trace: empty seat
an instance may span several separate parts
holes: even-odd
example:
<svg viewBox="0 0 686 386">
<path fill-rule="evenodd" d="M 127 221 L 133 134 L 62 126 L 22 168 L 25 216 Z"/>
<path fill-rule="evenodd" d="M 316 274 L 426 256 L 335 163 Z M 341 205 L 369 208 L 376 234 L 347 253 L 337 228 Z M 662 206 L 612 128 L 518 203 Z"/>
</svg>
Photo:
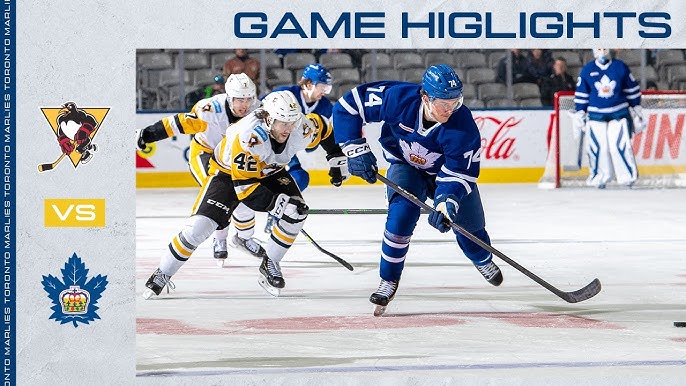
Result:
<svg viewBox="0 0 686 386">
<path fill-rule="evenodd" d="M 355 87 L 356 87 L 360 84 L 359 83 L 351 82 L 347 82 L 337 85 L 337 91 L 334 95 L 333 91 L 332 94 L 328 95 L 329 99 L 333 100 L 334 102 L 336 101 L 342 96 L 348 92 Z"/>
<path fill-rule="evenodd" d="M 489 53 L 488 56 L 488 67 L 493 68 L 495 68 L 500 60 L 506 56 L 506 50 L 497 50 L 499 51 L 494 51 Z"/>
<path fill-rule="evenodd" d="M 301 71 L 308 65 L 316 62 L 314 55 L 310 53 L 289 53 L 284 56 L 284 68 L 291 70 L 299 70 Z"/>
<path fill-rule="evenodd" d="M 196 70 L 192 72 L 192 83 L 197 87 L 209 85 L 214 83 L 214 77 L 222 74 L 213 68 L 202 69 Z"/>
<path fill-rule="evenodd" d="M 637 66 L 641 64 L 641 60 L 642 50 L 638 49 L 624 49 L 616 52 L 615 57 L 623 61 L 629 66 Z"/>
<path fill-rule="evenodd" d="M 644 70 L 645 71 L 645 81 L 657 81 L 659 77 L 656 70 L 651 66 L 646 66 Z M 644 78 L 642 75 L 641 68 L 640 66 L 635 66 L 630 68 L 632 75 L 639 81 Z"/>
<path fill-rule="evenodd" d="M 209 58 L 208 54 L 204 53 L 194 52 L 184 52 L 183 59 L 184 57 L 184 68 L 187 70 L 194 70 L 204 68 L 209 68 L 210 66 Z"/>
<path fill-rule="evenodd" d="M 455 64 L 455 60 L 453 55 L 449 53 L 443 52 L 428 52 L 425 57 L 424 66 L 428 68 L 430 66 L 440 64 L 447 64 L 454 68 Z"/>
<path fill-rule="evenodd" d="M 425 71 L 423 68 L 409 68 L 402 70 L 401 75 L 402 80 L 407 82 L 416 83 L 420 84 L 422 81 L 423 75 Z"/>
<path fill-rule="evenodd" d="M 526 99 L 521 99 L 519 102 L 519 106 L 522 107 L 542 107 L 542 104 L 540 98 L 524 98 Z"/>
<path fill-rule="evenodd" d="M 362 55 L 362 67 L 365 72 L 366 73 L 375 61 L 377 68 L 385 68 L 392 67 L 391 59 L 389 55 L 385 53 L 377 52 L 375 53 L 369 52 Z"/>
<path fill-rule="evenodd" d="M 479 67 L 488 67 L 488 65 L 485 54 L 478 52 L 456 52 L 455 55 L 455 60 L 456 66 L 462 70 Z"/>
<path fill-rule="evenodd" d="M 473 98 L 475 99 L 464 100 L 464 105 L 468 107 L 470 109 L 485 108 L 485 105 L 483 101 Z"/>
<path fill-rule="evenodd" d="M 291 85 L 294 83 L 293 80 L 292 73 L 290 70 L 282 68 L 274 68 L 267 71 L 267 85 L 272 89 L 276 87 L 276 85 L 281 85 L 286 84 Z"/>
<path fill-rule="evenodd" d="M 667 67 L 667 76 L 670 83 L 680 82 L 686 80 L 686 64 L 682 65 L 678 65 Z"/>
<path fill-rule="evenodd" d="M 491 68 L 474 68 L 466 70 L 466 77 L 467 83 L 472 83 L 477 85 L 483 83 L 491 83 L 496 82 L 496 71 Z"/>
<path fill-rule="evenodd" d="M 169 87 L 179 85 L 181 80 L 177 69 L 169 69 L 167 70 L 163 70 L 159 72 L 159 86 L 164 87 Z M 183 80 L 186 85 L 190 86 L 192 82 L 191 76 L 189 71 L 182 71 L 183 75 Z"/>
<path fill-rule="evenodd" d="M 371 70 L 367 72 L 365 78 L 367 82 L 370 82 L 380 80 L 401 80 L 401 73 L 399 70 L 392 68 L 377 68 L 377 74 L 376 79 L 372 79 L 372 74 Z"/>
<path fill-rule="evenodd" d="M 210 64 L 211 68 L 220 71 L 222 71 L 225 62 L 229 60 L 236 55 L 232 52 L 218 52 L 210 54 Z"/>
<path fill-rule="evenodd" d="M 552 57 L 555 61 L 559 56 L 565 59 L 568 67 L 573 67 L 582 66 L 582 61 L 580 56 L 578 52 L 566 50 L 567 51 L 556 51 L 552 52 Z"/>
<path fill-rule="evenodd" d="M 465 99 L 470 99 L 477 98 L 478 95 L 476 86 L 473 84 L 467 84 L 463 83 L 463 95 Z"/>
<path fill-rule="evenodd" d="M 492 99 L 496 99 L 501 98 L 506 95 L 507 89 L 505 85 L 500 83 L 485 83 L 478 86 L 478 96 L 480 100 L 488 101 Z"/>
<path fill-rule="evenodd" d="M 679 64 L 684 64 L 686 61 L 684 54 L 682 50 L 658 50 L 656 53 L 656 65 L 658 69 L 666 65 Z"/>
<path fill-rule="evenodd" d="M 416 53 L 412 52 L 398 52 L 393 54 L 393 62 L 394 68 L 402 70 L 402 69 L 413 68 L 424 68 L 424 62 L 422 56 Z"/>
<path fill-rule="evenodd" d="M 282 67 L 281 59 L 278 54 L 277 54 L 273 52 L 265 52 L 264 59 L 264 61 L 266 69 L 278 68 Z M 260 56 L 261 55 L 257 55 L 253 58 L 261 61 Z"/>
<path fill-rule="evenodd" d="M 338 68 L 353 68 L 352 60 L 351 56 L 346 53 L 323 53 L 319 59 L 319 63 L 325 66 L 330 70 Z"/>
<path fill-rule="evenodd" d="M 516 107 L 516 102 L 512 100 L 510 100 L 506 98 L 496 98 L 498 99 L 493 99 L 489 100 L 486 104 L 488 108 L 509 108 Z"/>
<path fill-rule="evenodd" d="M 137 55 L 137 62 L 140 69 L 147 70 L 160 70 L 173 68 L 172 56 L 168 53 L 161 52 L 159 53 L 142 53 Z"/>
<path fill-rule="evenodd" d="M 540 98 L 540 92 L 539 88 L 536 84 L 530 83 L 518 83 L 513 85 L 513 95 L 515 99 L 519 100 L 529 98 Z"/>
<path fill-rule="evenodd" d="M 331 77 L 334 84 L 346 83 L 355 82 L 360 83 L 360 76 L 359 71 L 355 68 L 339 68 L 337 69 L 330 70 Z"/>
</svg>

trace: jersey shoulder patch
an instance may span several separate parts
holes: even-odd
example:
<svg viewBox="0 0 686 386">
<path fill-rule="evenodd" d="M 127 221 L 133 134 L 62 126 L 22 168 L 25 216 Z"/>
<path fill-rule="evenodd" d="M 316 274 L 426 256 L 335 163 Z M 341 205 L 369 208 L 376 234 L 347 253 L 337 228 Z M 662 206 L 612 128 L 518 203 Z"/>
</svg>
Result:
<svg viewBox="0 0 686 386">
<path fill-rule="evenodd" d="M 268 135 L 265 129 L 260 126 L 257 126 L 252 130 L 257 133 L 262 140 L 263 141 L 267 141 L 268 139 Z"/>
</svg>

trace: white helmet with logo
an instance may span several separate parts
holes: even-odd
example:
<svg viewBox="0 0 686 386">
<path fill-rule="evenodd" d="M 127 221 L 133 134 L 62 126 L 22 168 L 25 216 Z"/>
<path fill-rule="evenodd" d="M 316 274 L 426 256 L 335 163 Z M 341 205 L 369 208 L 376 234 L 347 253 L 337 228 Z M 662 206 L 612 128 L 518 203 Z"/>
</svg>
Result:
<svg viewBox="0 0 686 386">
<path fill-rule="evenodd" d="M 296 122 L 302 118 L 301 108 L 296 98 L 292 92 L 288 91 L 277 91 L 269 94 L 263 100 L 263 108 L 269 115 L 269 126 L 271 126 L 272 121 L 276 119 L 283 122 Z"/>
<path fill-rule="evenodd" d="M 233 114 L 237 115 L 233 109 L 233 98 L 256 98 L 256 87 L 253 81 L 244 73 L 238 74 L 231 74 L 228 78 L 225 84 L 226 93 L 229 99 L 229 106 Z"/>
</svg>

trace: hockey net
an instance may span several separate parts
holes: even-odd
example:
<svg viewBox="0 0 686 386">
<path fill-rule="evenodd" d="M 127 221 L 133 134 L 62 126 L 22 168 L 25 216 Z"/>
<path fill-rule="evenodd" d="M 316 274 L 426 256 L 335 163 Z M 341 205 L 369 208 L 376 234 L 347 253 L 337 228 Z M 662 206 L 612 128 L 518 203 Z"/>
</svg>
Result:
<svg viewBox="0 0 686 386">
<path fill-rule="evenodd" d="M 633 151 L 638 165 L 639 177 L 634 186 L 672 187 L 686 187 L 686 137 L 684 133 L 686 110 L 686 91 L 643 91 L 641 106 L 648 124 L 646 129 L 632 138 Z M 549 134 L 549 149 L 544 173 L 539 182 L 539 188 L 555 188 L 569 186 L 584 186 L 589 172 L 583 134 L 579 140 L 573 137 L 571 113 L 575 111 L 574 92 L 558 92 L 555 96 L 555 121 Z"/>
</svg>

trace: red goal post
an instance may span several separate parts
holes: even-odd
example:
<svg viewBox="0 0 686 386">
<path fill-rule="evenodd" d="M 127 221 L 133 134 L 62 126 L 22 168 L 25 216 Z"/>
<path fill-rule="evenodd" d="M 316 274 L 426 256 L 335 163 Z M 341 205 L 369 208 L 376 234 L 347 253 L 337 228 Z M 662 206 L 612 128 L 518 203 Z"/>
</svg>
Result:
<svg viewBox="0 0 686 386">
<path fill-rule="evenodd" d="M 643 91 L 641 106 L 648 124 L 646 130 L 632 137 L 632 144 L 639 171 L 639 176 L 636 186 L 672 187 L 686 187 L 686 137 L 684 130 L 686 115 L 686 91 Z M 584 186 L 588 171 L 588 163 L 585 151 L 585 143 L 574 138 L 572 131 L 572 120 L 571 113 L 575 112 L 574 92 L 564 91 L 555 94 L 554 106 L 555 112 L 554 121 L 549 134 L 549 148 L 544 173 L 539 182 L 539 188 L 557 188 L 567 186 Z"/>
</svg>

